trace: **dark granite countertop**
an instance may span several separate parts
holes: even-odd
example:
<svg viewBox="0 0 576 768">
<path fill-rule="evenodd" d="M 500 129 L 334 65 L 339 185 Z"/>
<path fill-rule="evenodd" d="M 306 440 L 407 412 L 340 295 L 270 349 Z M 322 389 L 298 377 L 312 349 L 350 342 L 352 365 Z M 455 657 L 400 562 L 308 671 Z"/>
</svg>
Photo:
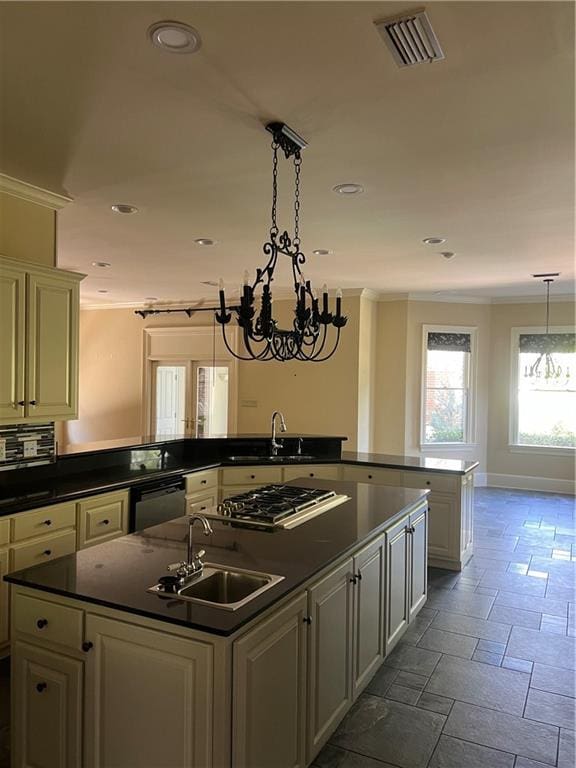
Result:
<svg viewBox="0 0 576 768">
<path fill-rule="evenodd" d="M 426 496 L 427 491 L 348 482 L 299 479 L 295 484 L 336 490 L 351 496 L 350 500 L 292 530 L 260 531 L 233 526 L 224 522 L 214 522 L 214 535 L 204 538 L 199 529 L 195 538 L 206 550 L 206 562 L 232 566 L 284 576 L 282 581 L 236 612 L 158 596 L 147 591 L 165 571 L 168 564 L 185 558 L 188 523 L 185 517 L 27 569 L 10 574 L 6 579 L 13 583 L 220 635 L 230 635 L 270 606 L 293 591 L 338 559 L 384 529 Z"/>
<path fill-rule="evenodd" d="M 464 475 L 478 467 L 479 462 L 448 458 L 419 457 L 415 456 L 342 451 L 341 462 L 363 465 L 368 465 L 412 471 L 434 472 L 438 473 Z"/>
</svg>

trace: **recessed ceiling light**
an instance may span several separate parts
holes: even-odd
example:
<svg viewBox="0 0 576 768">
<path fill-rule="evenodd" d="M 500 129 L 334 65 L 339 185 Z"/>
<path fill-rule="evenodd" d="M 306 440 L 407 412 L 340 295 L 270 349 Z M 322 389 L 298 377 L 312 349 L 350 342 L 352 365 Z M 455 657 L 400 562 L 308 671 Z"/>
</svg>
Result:
<svg viewBox="0 0 576 768">
<path fill-rule="evenodd" d="M 333 190 L 335 192 L 342 195 L 350 195 L 359 194 L 365 191 L 362 185 L 354 183 L 343 183 L 345 184 L 340 184 L 334 187 Z"/>
<path fill-rule="evenodd" d="M 138 212 L 138 208 L 134 206 L 126 204 L 113 204 L 111 207 L 112 211 L 123 214 L 132 214 Z"/>
<path fill-rule="evenodd" d="M 104 289 L 100 289 L 99 288 L 98 293 L 103 294 L 107 294 L 108 292 L 109 291 Z"/>
<path fill-rule="evenodd" d="M 433 245 L 437 245 L 446 242 L 446 238 L 436 237 L 427 237 L 422 240 L 423 244 Z"/>
<path fill-rule="evenodd" d="M 218 282 L 209 280 L 210 281 L 201 281 L 202 284 L 207 286 L 216 287 L 218 286 Z"/>
<path fill-rule="evenodd" d="M 171 53 L 195 53 L 201 46 L 201 37 L 197 30 L 186 24 L 174 21 L 163 21 L 153 24 L 148 30 L 148 35 L 152 43 L 156 46 Z"/>
<path fill-rule="evenodd" d="M 106 268 L 111 267 L 111 264 L 107 262 L 99 261 L 94 261 L 93 263 L 92 261 L 92 266 L 102 268 Z"/>
<path fill-rule="evenodd" d="M 316 249 L 312 251 L 314 255 L 326 255 L 330 254 L 330 251 L 327 249 Z"/>
<path fill-rule="evenodd" d="M 213 240 L 209 238 L 199 238 L 194 240 L 194 242 L 199 245 L 204 246 L 210 246 L 214 245 L 216 241 Z"/>
<path fill-rule="evenodd" d="M 151 297 L 145 297 L 144 300 L 147 301 L 157 301 L 158 299 L 158 297 L 154 297 L 150 296 Z"/>
<path fill-rule="evenodd" d="M 445 251 L 440 253 L 446 260 L 450 260 L 454 258 L 456 254 L 453 252 Z"/>
</svg>

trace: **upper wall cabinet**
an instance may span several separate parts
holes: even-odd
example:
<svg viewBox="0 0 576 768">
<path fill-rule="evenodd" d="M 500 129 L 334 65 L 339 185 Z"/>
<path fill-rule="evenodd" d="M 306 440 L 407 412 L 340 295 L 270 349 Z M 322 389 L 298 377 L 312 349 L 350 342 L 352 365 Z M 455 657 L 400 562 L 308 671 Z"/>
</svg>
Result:
<svg viewBox="0 0 576 768">
<path fill-rule="evenodd" d="M 79 284 L 83 275 L 35 265 L 4 258 L 0 258 L 0 396 L 0 424 L 71 419 L 78 417 L 78 342 L 79 320 Z"/>
</svg>

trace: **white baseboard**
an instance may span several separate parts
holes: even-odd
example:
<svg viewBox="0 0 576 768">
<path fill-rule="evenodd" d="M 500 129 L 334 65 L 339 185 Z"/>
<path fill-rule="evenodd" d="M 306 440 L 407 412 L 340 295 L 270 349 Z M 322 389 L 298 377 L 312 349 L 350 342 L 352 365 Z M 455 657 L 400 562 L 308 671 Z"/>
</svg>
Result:
<svg viewBox="0 0 576 768">
<path fill-rule="evenodd" d="M 485 487 L 487 484 L 487 473 L 481 472 L 474 472 L 474 487 Z"/>
<path fill-rule="evenodd" d="M 540 477 L 487 473 L 485 476 L 485 485 L 492 487 L 497 487 L 540 491 L 576 495 L 575 481 Z M 481 482 L 476 481 L 475 485 L 480 486 Z M 475 480 L 479 476 L 475 475 Z"/>
</svg>

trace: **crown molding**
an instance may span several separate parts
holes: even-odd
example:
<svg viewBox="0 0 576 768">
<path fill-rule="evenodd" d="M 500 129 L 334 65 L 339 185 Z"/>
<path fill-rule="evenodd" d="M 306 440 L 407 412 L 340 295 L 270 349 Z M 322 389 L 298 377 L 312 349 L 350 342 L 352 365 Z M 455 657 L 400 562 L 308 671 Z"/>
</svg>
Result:
<svg viewBox="0 0 576 768">
<path fill-rule="evenodd" d="M 59 210 L 69 203 L 73 201 L 72 198 L 38 187 L 5 174 L 0 173 L 0 191 L 15 197 L 47 207 L 55 210 Z"/>
<path fill-rule="evenodd" d="M 546 304 L 546 295 L 541 295 L 537 296 L 532 295 L 528 296 L 496 297 L 492 299 L 492 304 L 513 304 L 536 303 Z M 576 296 L 573 294 L 559 294 L 550 296 L 550 303 L 574 303 L 576 300 Z"/>
</svg>

